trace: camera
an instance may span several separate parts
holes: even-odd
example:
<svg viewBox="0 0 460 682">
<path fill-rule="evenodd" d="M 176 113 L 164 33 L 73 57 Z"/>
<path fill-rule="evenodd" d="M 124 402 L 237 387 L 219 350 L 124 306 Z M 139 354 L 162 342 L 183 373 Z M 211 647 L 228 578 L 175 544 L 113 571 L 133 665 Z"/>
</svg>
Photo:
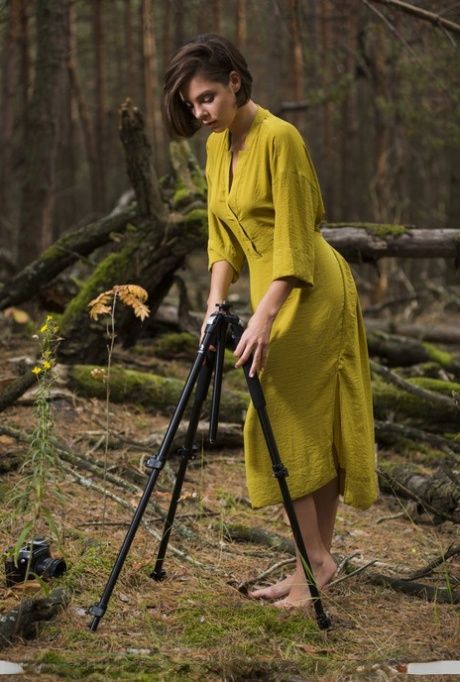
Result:
<svg viewBox="0 0 460 682">
<path fill-rule="evenodd" d="M 55 577 L 59 577 L 67 570 L 66 562 L 61 558 L 52 558 L 49 545 L 44 538 L 37 538 L 21 548 L 18 555 L 16 563 L 14 557 L 9 557 L 5 559 L 5 565 L 6 585 L 10 587 L 17 583 L 40 576 L 44 580 L 49 580 Z"/>
</svg>

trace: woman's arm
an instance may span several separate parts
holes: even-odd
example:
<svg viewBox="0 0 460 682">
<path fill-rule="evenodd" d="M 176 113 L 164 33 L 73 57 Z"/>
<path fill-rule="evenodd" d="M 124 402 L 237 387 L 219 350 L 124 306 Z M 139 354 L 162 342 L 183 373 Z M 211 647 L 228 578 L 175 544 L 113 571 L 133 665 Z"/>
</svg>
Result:
<svg viewBox="0 0 460 682">
<path fill-rule="evenodd" d="M 235 366 L 240 368 L 249 358 L 253 353 L 253 361 L 250 370 L 250 377 L 265 366 L 271 330 L 274 321 L 281 307 L 296 284 L 296 280 L 293 276 L 273 281 L 257 307 L 256 311 L 250 319 L 246 328 L 234 353 L 238 359 Z"/>
<path fill-rule="evenodd" d="M 216 305 L 222 303 L 226 299 L 229 288 L 234 278 L 235 271 L 228 261 L 223 260 L 213 263 L 211 273 L 210 288 L 207 303 L 207 309 L 201 330 L 201 339 L 203 336 L 208 318 L 212 313 L 216 312 Z"/>
</svg>

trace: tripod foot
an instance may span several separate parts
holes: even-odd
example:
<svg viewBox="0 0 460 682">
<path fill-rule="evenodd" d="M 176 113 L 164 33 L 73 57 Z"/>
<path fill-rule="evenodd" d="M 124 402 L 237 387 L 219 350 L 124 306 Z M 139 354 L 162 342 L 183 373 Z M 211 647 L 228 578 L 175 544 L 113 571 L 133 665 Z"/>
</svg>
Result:
<svg viewBox="0 0 460 682">
<path fill-rule="evenodd" d="M 89 625 L 89 629 L 94 632 L 96 631 L 100 621 L 104 614 L 106 609 L 99 605 L 100 604 L 95 604 L 88 609 L 88 614 L 93 616 L 93 618 Z"/>
<path fill-rule="evenodd" d="M 327 614 L 323 612 L 324 613 L 318 614 L 316 618 L 319 629 L 323 630 L 327 630 L 328 629 L 332 626 L 332 622 L 328 615 Z"/>
<path fill-rule="evenodd" d="M 150 573 L 150 577 L 159 582 L 164 580 L 167 574 L 165 570 L 163 569 L 156 569 L 156 568 Z"/>
</svg>

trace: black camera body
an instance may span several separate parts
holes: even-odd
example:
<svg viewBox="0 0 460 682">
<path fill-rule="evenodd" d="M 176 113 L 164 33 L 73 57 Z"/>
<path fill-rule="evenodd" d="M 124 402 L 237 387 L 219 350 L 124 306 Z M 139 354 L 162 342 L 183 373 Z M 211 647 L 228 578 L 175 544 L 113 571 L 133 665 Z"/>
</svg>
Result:
<svg viewBox="0 0 460 682">
<path fill-rule="evenodd" d="M 5 565 L 6 585 L 10 587 L 27 579 L 33 579 L 38 576 L 45 580 L 49 580 L 55 577 L 59 577 L 65 572 L 67 567 L 63 558 L 52 558 L 49 545 L 44 538 L 38 538 L 21 548 L 18 555 L 17 563 L 13 557 L 9 557 L 5 559 Z"/>
</svg>

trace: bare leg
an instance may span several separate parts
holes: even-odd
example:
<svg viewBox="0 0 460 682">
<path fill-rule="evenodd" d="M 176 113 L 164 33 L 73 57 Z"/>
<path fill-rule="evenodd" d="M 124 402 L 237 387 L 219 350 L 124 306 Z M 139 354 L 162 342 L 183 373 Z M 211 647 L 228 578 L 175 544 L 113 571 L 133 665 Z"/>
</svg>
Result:
<svg viewBox="0 0 460 682">
<path fill-rule="evenodd" d="M 330 553 L 330 549 L 338 501 L 338 482 L 336 478 L 325 486 L 311 495 L 294 501 L 294 507 L 318 587 L 322 588 L 331 580 L 335 572 L 336 568 Z M 309 591 L 300 557 L 297 552 L 296 567 L 294 573 L 272 586 L 253 591 L 249 595 L 250 597 L 273 600 L 289 595 L 290 602 L 300 599 L 302 602 L 309 598 Z"/>
</svg>

